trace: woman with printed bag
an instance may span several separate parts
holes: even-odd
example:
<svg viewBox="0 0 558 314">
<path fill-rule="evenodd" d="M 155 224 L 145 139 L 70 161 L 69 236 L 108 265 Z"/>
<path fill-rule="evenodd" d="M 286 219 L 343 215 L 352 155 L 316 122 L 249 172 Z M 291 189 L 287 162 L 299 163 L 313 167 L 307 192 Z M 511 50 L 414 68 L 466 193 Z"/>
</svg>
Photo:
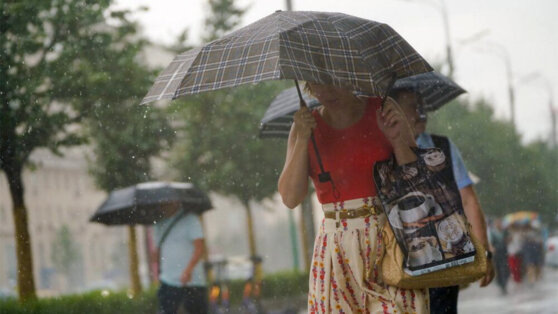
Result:
<svg viewBox="0 0 558 314">
<path fill-rule="evenodd" d="M 294 122 L 289 136 L 286 161 L 278 183 L 283 202 L 292 209 L 301 203 L 307 192 L 308 175 L 312 179 L 325 216 L 316 239 L 309 280 L 308 313 L 429 313 L 428 289 L 402 289 L 387 285 L 381 281 L 381 259 L 383 254 L 382 229 L 387 219 L 380 208 L 372 176 L 374 162 L 387 159 L 393 154 L 398 164 L 402 165 L 417 160 L 411 146 L 416 146 L 410 130 L 395 102 L 391 99 L 387 100 L 383 109 L 379 98 L 360 99 L 354 96 L 351 90 L 332 86 L 307 83 L 307 89 L 323 105 L 311 113 L 306 107 L 301 109 L 294 115 Z M 321 158 L 310 148 L 312 131 Z M 322 168 L 329 172 L 324 179 Z"/>
</svg>

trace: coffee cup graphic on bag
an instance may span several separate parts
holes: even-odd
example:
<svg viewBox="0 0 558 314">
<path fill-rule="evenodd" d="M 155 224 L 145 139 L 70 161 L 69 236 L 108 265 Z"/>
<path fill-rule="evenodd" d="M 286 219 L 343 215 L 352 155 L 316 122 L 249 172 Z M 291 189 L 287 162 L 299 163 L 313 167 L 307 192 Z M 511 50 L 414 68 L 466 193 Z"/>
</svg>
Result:
<svg viewBox="0 0 558 314">
<path fill-rule="evenodd" d="M 429 194 L 425 194 L 421 192 L 411 192 L 406 195 L 398 200 L 397 200 L 396 204 L 400 218 L 403 223 L 410 223 L 418 221 L 428 216 L 432 209 L 439 207 L 436 202 L 433 196 Z"/>
<path fill-rule="evenodd" d="M 434 237 L 420 237 L 411 239 L 408 243 L 409 253 L 408 254 L 409 259 L 408 262 L 409 266 L 419 266 L 431 263 L 442 259 L 441 253 L 439 251 L 436 246 Z"/>
<path fill-rule="evenodd" d="M 462 249 L 465 251 L 471 251 L 464 240 L 466 241 L 465 232 L 462 226 L 454 216 L 450 216 L 440 222 L 437 227 L 437 232 L 440 240 L 445 244 L 446 250 L 454 253 Z"/>
<path fill-rule="evenodd" d="M 445 166 L 446 157 L 445 156 L 442 150 L 434 150 L 430 151 L 422 156 L 423 159 L 428 169 L 434 172 L 436 172 L 442 170 Z"/>
</svg>

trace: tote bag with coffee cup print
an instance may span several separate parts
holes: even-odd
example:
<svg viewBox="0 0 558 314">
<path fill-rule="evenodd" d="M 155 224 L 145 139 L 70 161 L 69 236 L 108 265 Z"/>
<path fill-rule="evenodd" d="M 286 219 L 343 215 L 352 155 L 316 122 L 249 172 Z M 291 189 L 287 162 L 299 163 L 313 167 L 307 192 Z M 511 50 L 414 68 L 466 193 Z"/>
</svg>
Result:
<svg viewBox="0 0 558 314">
<path fill-rule="evenodd" d="M 476 251 L 475 244 L 472 240 L 458 188 L 454 180 L 451 157 L 446 155 L 442 149 L 436 148 L 425 149 L 413 148 L 417 156 L 417 161 L 401 166 L 397 165 L 393 157 L 389 160 L 378 162 L 374 165 L 374 180 L 394 238 L 402 254 L 400 268 L 410 276 L 418 276 L 461 265 L 474 262 Z"/>
</svg>

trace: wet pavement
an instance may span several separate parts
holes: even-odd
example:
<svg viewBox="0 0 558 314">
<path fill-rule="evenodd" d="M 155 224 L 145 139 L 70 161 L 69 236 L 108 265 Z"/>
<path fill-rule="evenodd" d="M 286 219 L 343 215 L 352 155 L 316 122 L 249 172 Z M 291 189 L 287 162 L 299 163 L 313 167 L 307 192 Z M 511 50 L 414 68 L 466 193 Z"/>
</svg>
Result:
<svg viewBox="0 0 558 314">
<path fill-rule="evenodd" d="M 520 284 L 516 284 L 510 281 L 508 284 L 508 292 L 505 296 L 501 293 L 499 288 L 494 282 L 486 288 L 479 288 L 477 282 L 468 288 L 461 291 L 458 306 L 459 314 L 481 314 L 479 313 L 506 314 L 554 314 L 558 313 L 558 269 L 545 268 L 541 280 L 532 285 L 524 283 Z"/>
<path fill-rule="evenodd" d="M 499 287 L 493 282 L 488 287 L 480 288 L 476 282 L 467 288 L 460 291 L 458 310 L 459 314 L 480 314 L 484 313 L 499 314 L 558 314 L 558 269 L 545 268 L 542 279 L 538 282 L 532 285 L 524 284 L 516 284 L 510 281 L 508 284 L 508 292 L 505 296 L 501 293 Z M 303 308 L 304 304 L 301 300 L 297 300 L 289 305 L 296 305 L 299 314 L 308 313 Z M 281 311 L 279 306 L 276 306 L 272 313 L 286 313 Z"/>
</svg>

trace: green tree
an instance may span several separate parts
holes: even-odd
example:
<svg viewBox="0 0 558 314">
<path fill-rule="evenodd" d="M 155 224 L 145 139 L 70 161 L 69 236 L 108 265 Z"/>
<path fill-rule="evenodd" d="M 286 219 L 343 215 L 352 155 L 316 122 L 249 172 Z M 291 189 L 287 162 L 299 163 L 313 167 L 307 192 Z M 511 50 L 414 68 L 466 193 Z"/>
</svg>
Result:
<svg viewBox="0 0 558 314">
<path fill-rule="evenodd" d="M 203 40 L 207 42 L 214 40 L 221 37 L 231 30 L 238 26 L 240 24 L 242 15 L 246 12 L 246 9 L 237 7 L 234 0 L 208 0 L 208 4 L 210 9 L 211 14 L 204 21 L 206 31 Z"/>
<path fill-rule="evenodd" d="M 82 144 L 86 141 L 82 128 L 77 126 L 91 111 L 94 106 L 102 103 L 105 96 L 118 93 L 118 89 L 126 86 L 128 69 L 117 65 L 119 60 L 124 61 L 139 48 L 132 36 L 136 27 L 126 19 L 126 12 L 108 10 L 111 1 L 71 0 L 66 1 L 48 0 L 41 1 L 25 0 L 12 1 L 6 0 L 0 3 L 0 78 L 0 159 L 0 169 L 6 174 L 12 198 L 18 268 L 18 292 L 21 301 L 36 298 L 27 212 L 24 197 L 24 188 L 21 174 L 29 159 L 30 154 L 37 148 L 47 148 L 60 155 L 62 147 Z M 120 74 L 126 78 L 117 83 L 112 79 L 114 74 Z M 114 60 L 109 65 L 106 60 Z M 151 77 L 144 77 L 148 82 Z"/>
<path fill-rule="evenodd" d="M 256 250 L 251 220 L 250 201 L 263 199 L 274 194 L 277 189 L 276 184 L 284 159 L 285 142 L 280 140 L 262 140 L 258 138 L 259 122 L 265 111 L 267 106 L 278 93 L 287 86 L 288 82 L 266 82 L 258 85 L 244 86 L 223 91 L 218 91 L 196 95 L 174 103 L 174 107 L 185 122 L 182 130 L 185 137 L 177 145 L 174 154 L 174 162 L 184 180 L 194 182 L 204 190 L 210 190 L 238 197 L 246 208 L 248 223 L 250 254 L 256 255 Z"/>
<path fill-rule="evenodd" d="M 546 222 L 554 221 L 558 199 L 558 155 L 556 149 L 552 149 L 545 143 L 539 141 L 528 144 L 522 144 L 521 137 L 509 122 L 496 119 L 490 105 L 482 99 L 472 103 L 454 101 L 431 115 L 428 126 L 434 133 L 446 135 L 452 139 L 460 149 L 468 169 L 480 177 L 481 181 L 476 188 L 484 211 L 489 215 L 500 216 L 512 212 L 522 210 L 538 211 Z"/>
<path fill-rule="evenodd" d="M 56 233 L 54 241 L 52 244 L 51 257 L 52 262 L 57 271 L 64 275 L 68 281 L 71 281 L 72 271 L 75 271 L 75 265 L 82 257 L 80 249 L 76 244 L 69 228 L 67 225 L 62 225 Z"/>
<path fill-rule="evenodd" d="M 94 149 L 94 158 L 90 164 L 90 171 L 98 187 L 107 192 L 146 181 L 151 180 L 151 159 L 159 155 L 164 151 L 169 149 L 174 138 L 174 132 L 162 110 L 158 108 L 138 105 L 141 97 L 149 87 L 144 77 L 154 77 L 147 70 L 136 67 L 137 72 L 129 74 L 131 78 L 127 80 L 127 86 L 134 88 L 120 89 L 113 99 L 95 108 L 89 126 Z M 134 296 L 138 295 L 142 290 L 139 275 L 136 232 L 134 226 L 128 226 L 129 239 L 128 243 L 131 289 Z M 134 57 L 124 62 L 126 68 L 133 67 Z"/>
</svg>

